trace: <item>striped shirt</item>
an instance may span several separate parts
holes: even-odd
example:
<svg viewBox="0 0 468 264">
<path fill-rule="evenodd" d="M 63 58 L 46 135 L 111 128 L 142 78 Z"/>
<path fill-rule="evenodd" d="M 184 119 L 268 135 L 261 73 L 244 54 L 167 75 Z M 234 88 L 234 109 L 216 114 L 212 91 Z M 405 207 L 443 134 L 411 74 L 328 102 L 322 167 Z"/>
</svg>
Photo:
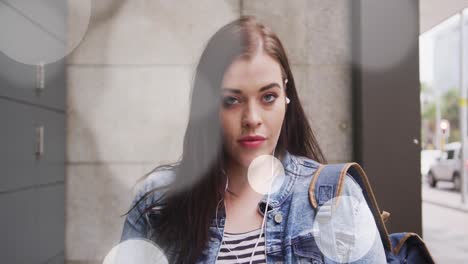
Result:
<svg viewBox="0 0 468 264">
<path fill-rule="evenodd" d="M 221 264 L 246 263 L 250 263 L 251 255 L 260 234 L 260 228 L 255 230 L 247 232 L 239 233 L 232 233 L 224 232 L 223 242 L 220 249 L 216 263 Z M 265 243 L 264 232 L 262 235 L 255 250 L 254 257 L 253 255 L 252 262 L 253 264 L 266 263 L 265 256 Z"/>
</svg>

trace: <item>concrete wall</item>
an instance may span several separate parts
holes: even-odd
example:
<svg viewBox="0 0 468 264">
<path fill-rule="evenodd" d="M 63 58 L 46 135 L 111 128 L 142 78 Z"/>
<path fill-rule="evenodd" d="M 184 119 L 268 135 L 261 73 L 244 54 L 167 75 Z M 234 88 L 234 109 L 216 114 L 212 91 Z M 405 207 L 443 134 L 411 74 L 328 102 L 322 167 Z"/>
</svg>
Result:
<svg viewBox="0 0 468 264">
<path fill-rule="evenodd" d="M 301 98 L 312 126 L 330 162 L 350 161 L 352 155 L 350 69 L 349 10 L 348 1 L 295 0 L 289 1 L 190 0 L 175 4 L 167 1 L 119 0 L 95 0 L 93 4 L 92 17 L 87 34 L 80 45 L 68 58 L 67 70 L 68 78 L 67 116 L 66 237 L 66 258 L 69 263 L 100 263 L 111 247 L 118 242 L 124 218 L 119 216 L 127 210 L 132 197 L 132 186 L 142 175 L 161 162 L 173 161 L 180 156 L 184 131 L 187 120 L 190 85 L 194 66 L 206 41 L 219 27 L 243 14 L 255 15 L 276 31 L 285 45 L 290 58 Z"/>
</svg>

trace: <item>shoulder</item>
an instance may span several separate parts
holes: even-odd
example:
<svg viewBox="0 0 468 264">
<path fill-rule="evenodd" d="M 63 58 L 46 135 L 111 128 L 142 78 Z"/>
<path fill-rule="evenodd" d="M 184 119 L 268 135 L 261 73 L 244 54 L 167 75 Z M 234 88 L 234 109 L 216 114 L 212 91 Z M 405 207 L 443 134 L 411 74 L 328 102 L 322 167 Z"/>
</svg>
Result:
<svg viewBox="0 0 468 264">
<path fill-rule="evenodd" d="M 316 170 L 323 164 L 313 159 L 305 156 L 289 154 L 286 162 L 284 163 L 285 167 L 286 173 L 291 175 L 299 180 L 303 180 L 310 179 L 316 171 Z"/>
<path fill-rule="evenodd" d="M 305 156 L 297 155 L 291 155 L 291 166 L 287 166 L 288 172 L 285 174 L 290 174 L 294 179 L 294 186 L 295 184 L 294 192 L 305 192 L 308 188 L 311 181 L 318 169 L 323 164 L 311 158 Z"/>
<path fill-rule="evenodd" d="M 301 193 L 309 195 L 309 188 L 312 181 L 317 175 L 319 168 L 326 165 L 308 157 L 297 155 L 291 155 L 291 158 L 295 165 L 295 171 L 294 175 L 296 178 L 294 192 Z M 356 197 L 361 198 L 362 196 L 362 190 L 360 186 L 352 176 L 347 172 L 343 180 L 341 191 L 339 195 L 343 195 Z M 338 181 L 336 184 L 338 185 Z"/>
<path fill-rule="evenodd" d="M 141 200 L 141 201 L 138 207 L 141 209 L 147 208 L 163 197 L 171 183 L 174 181 L 176 174 L 176 166 L 163 166 L 155 169 L 150 172 L 141 180 L 137 184 L 134 189 L 134 197 L 133 201 L 132 206 Z"/>
<path fill-rule="evenodd" d="M 169 184 L 174 180 L 175 176 L 175 167 L 163 166 L 165 167 L 159 167 L 153 170 L 146 175 L 143 180 L 138 183 L 135 189 L 135 193 L 137 194 L 141 193 L 145 193 L 153 189 L 158 187 L 162 187 Z"/>
<path fill-rule="evenodd" d="M 127 214 L 122 233 L 121 241 L 131 238 L 147 238 L 148 224 L 147 214 L 143 217 L 145 210 L 152 206 L 163 197 L 169 185 L 174 181 L 175 171 L 172 166 L 161 166 L 148 173 L 143 179 L 138 182 L 134 189 L 134 197 L 129 210 Z"/>
</svg>

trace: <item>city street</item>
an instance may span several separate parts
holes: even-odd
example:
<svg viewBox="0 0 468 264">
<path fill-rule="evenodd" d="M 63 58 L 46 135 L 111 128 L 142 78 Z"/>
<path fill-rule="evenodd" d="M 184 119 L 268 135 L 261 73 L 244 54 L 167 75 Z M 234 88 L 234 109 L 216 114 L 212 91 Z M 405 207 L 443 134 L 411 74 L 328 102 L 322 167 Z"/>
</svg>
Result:
<svg viewBox="0 0 468 264">
<path fill-rule="evenodd" d="M 439 183 L 437 188 L 430 188 L 426 183 L 422 187 L 422 195 L 423 201 L 422 205 L 423 223 L 423 238 L 432 254 L 435 259 L 436 263 L 468 263 L 468 211 L 467 207 L 461 204 L 460 193 L 453 191 L 451 183 Z"/>
</svg>

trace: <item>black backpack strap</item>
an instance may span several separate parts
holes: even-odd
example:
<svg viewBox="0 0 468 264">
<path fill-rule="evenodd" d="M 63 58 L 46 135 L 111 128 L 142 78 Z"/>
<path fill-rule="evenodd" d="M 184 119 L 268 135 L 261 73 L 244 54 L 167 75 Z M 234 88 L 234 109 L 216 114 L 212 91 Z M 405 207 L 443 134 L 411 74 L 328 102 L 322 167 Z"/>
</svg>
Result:
<svg viewBox="0 0 468 264">
<path fill-rule="evenodd" d="M 384 247 L 386 251 L 391 251 L 392 247 L 386 227 L 382 219 L 380 210 L 377 203 L 372 189 L 366 174 L 360 165 L 354 162 L 349 163 L 321 164 L 314 174 L 309 189 L 309 199 L 312 206 L 316 209 L 321 206 L 329 200 L 336 197 L 335 203 L 339 203 L 339 198 L 341 194 L 346 175 L 352 177 L 358 184 L 361 188 L 367 203 L 374 217 Z"/>
</svg>

